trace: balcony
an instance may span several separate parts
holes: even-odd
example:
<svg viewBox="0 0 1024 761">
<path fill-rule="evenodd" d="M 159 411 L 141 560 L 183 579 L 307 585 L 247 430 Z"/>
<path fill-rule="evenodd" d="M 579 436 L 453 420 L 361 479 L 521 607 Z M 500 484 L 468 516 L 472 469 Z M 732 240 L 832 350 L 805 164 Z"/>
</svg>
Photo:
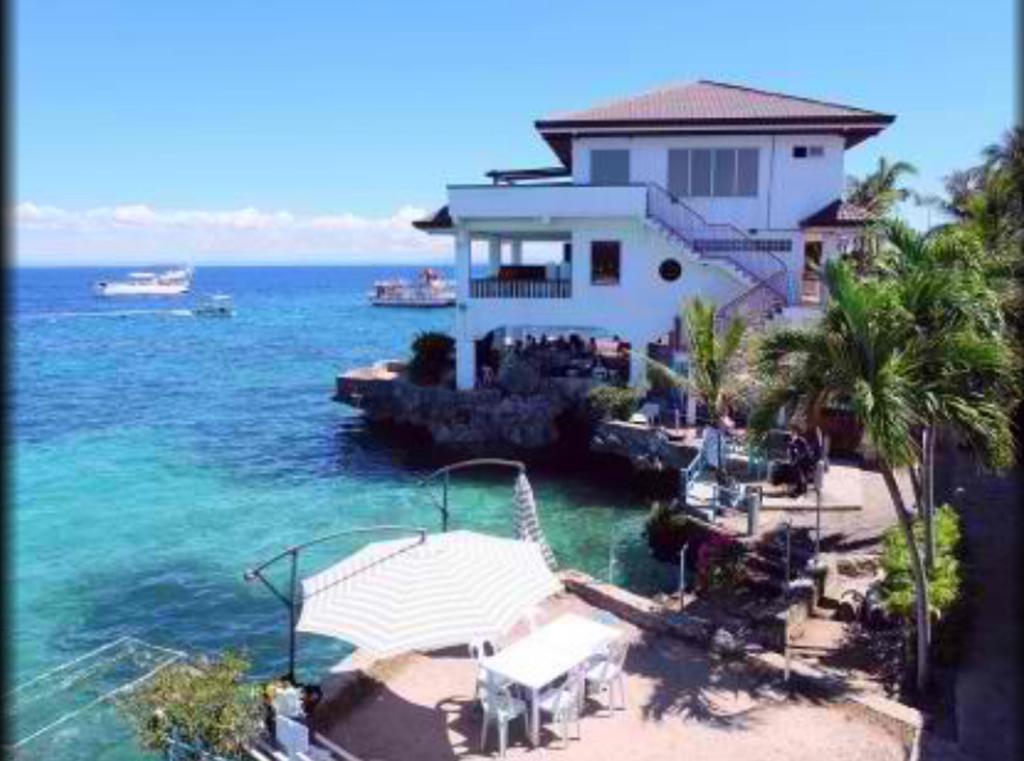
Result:
<svg viewBox="0 0 1024 761">
<path fill-rule="evenodd" d="M 553 217 L 593 218 L 616 217 L 642 217 L 646 215 L 647 193 L 645 185 L 610 186 L 576 185 L 568 183 L 537 185 L 453 185 L 448 188 L 450 214 L 457 219 L 547 219 Z"/>
<path fill-rule="evenodd" d="M 505 280 L 493 277 L 474 279 L 470 281 L 470 297 L 476 299 L 566 299 L 571 298 L 571 280 L 563 279 L 519 280 Z"/>
</svg>

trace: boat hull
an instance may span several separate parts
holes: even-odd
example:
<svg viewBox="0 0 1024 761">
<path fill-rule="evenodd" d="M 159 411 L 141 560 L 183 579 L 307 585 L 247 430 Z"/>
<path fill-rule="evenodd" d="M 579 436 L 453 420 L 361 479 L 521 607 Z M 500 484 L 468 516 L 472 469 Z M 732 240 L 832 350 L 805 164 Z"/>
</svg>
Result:
<svg viewBox="0 0 1024 761">
<path fill-rule="evenodd" d="M 371 298 L 371 302 L 372 306 L 387 307 L 426 308 L 441 308 L 450 307 L 455 305 L 455 300 L 446 298 L 438 299 L 389 299 Z"/>
<path fill-rule="evenodd" d="M 121 283 L 111 283 L 109 284 L 98 284 L 94 290 L 97 295 L 106 297 L 127 296 L 175 296 L 189 293 L 189 284 L 173 284 L 136 285 Z"/>
</svg>

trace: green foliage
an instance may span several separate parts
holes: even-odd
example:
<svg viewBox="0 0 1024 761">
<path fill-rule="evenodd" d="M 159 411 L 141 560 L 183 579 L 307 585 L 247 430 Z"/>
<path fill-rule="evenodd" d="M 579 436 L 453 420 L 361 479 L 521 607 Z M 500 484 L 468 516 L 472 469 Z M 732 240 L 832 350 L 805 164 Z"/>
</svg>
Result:
<svg viewBox="0 0 1024 761">
<path fill-rule="evenodd" d="M 707 406 L 713 422 L 716 426 L 729 403 L 737 394 L 742 374 L 738 365 L 742 355 L 741 349 L 746 332 L 746 325 L 742 319 L 734 318 L 721 333 L 716 328 L 716 306 L 696 298 L 687 307 L 684 312 L 690 347 L 690 373 L 689 386 Z"/>
<path fill-rule="evenodd" d="M 918 172 L 913 165 L 904 161 L 890 162 L 882 156 L 875 171 L 862 178 L 848 177 L 847 184 L 846 200 L 868 211 L 872 216 L 881 217 L 887 215 L 896 204 L 911 197 L 912 191 L 901 185 L 902 178 L 909 175 L 914 175 Z"/>
<path fill-rule="evenodd" d="M 707 537 L 706 541 L 702 542 L 697 552 L 697 590 L 714 595 L 731 592 L 737 588 L 744 580 L 744 559 L 745 551 L 741 544 L 718 533 L 714 533 Z"/>
<path fill-rule="evenodd" d="M 600 420 L 627 420 L 638 408 L 642 395 L 640 391 L 632 388 L 624 388 L 608 385 L 599 385 L 589 391 L 587 397 L 587 406 L 593 416 Z"/>
<path fill-rule="evenodd" d="M 229 758 L 245 758 L 243 747 L 259 733 L 262 727 L 263 711 L 262 699 L 256 686 L 243 681 L 250 664 L 241 657 L 229 652 L 215 660 L 171 665 L 158 672 L 152 679 L 137 688 L 120 701 L 119 707 L 132 726 L 142 747 L 147 750 L 157 751 L 164 750 L 172 733 L 180 740 L 210 753 Z"/>
<path fill-rule="evenodd" d="M 409 377 L 412 382 L 421 385 L 437 385 L 454 369 L 454 353 L 455 343 L 452 337 L 444 333 L 427 331 L 418 333 L 412 344 L 412 358 L 408 367 Z"/>
<path fill-rule="evenodd" d="M 958 556 L 961 536 L 959 517 L 952 507 L 947 504 L 938 508 L 935 515 L 936 549 L 935 569 L 928 574 L 929 590 L 929 603 L 933 614 L 941 617 L 952 608 L 959 598 L 961 587 L 961 570 Z M 914 612 L 915 588 L 909 554 L 904 535 L 899 526 L 894 526 L 887 530 L 883 538 L 882 567 L 885 573 L 885 579 L 881 587 L 884 604 L 891 613 L 910 620 Z M 924 524 L 919 520 L 914 522 L 914 534 L 919 544 L 924 541 Z"/>
<path fill-rule="evenodd" d="M 683 546 L 692 538 L 691 523 L 685 515 L 675 512 L 667 504 L 660 502 L 654 502 L 646 520 L 644 531 L 649 546 L 657 559 L 666 562 L 678 562 L 680 552 Z"/>
<path fill-rule="evenodd" d="M 647 364 L 647 383 L 649 388 L 656 393 L 663 394 L 668 392 L 680 386 L 677 375 L 672 372 L 668 367 L 657 362 L 649 361 Z"/>
</svg>

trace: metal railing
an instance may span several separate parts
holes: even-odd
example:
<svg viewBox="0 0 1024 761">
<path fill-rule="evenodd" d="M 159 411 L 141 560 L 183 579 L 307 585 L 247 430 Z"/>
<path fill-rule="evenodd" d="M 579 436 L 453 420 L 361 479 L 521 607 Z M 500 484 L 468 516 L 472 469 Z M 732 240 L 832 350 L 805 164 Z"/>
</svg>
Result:
<svg viewBox="0 0 1024 761">
<path fill-rule="evenodd" d="M 484 467 L 502 467 L 514 469 L 520 474 L 525 473 L 525 464 L 519 461 L 494 458 L 479 458 L 459 462 L 443 467 L 429 474 L 420 481 L 419 486 L 424 487 L 438 479 L 442 479 L 442 497 L 440 502 L 435 501 L 441 515 L 443 532 L 447 532 L 450 514 L 449 507 L 449 493 L 451 473 L 469 468 Z"/>
<path fill-rule="evenodd" d="M 471 298 L 534 299 L 560 299 L 571 298 L 571 279 L 519 280 L 501 280 L 497 278 L 478 278 L 470 281 L 470 294 Z"/>
<path fill-rule="evenodd" d="M 755 239 L 731 223 L 712 223 L 659 185 L 652 183 L 648 185 L 647 202 L 647 215 L 682 239 L 697 255 L 705 259 L 727 261 L 754 281 L 754 286 L 730 304 L 737 310 L 744 300 L 749 300 L 754 307 L 760 299 L 788 302 L 786 279 L 787 268 L 784 262 L 772 252 L 772 248 L 783 249 L 782 241 Z"/>
</svg>

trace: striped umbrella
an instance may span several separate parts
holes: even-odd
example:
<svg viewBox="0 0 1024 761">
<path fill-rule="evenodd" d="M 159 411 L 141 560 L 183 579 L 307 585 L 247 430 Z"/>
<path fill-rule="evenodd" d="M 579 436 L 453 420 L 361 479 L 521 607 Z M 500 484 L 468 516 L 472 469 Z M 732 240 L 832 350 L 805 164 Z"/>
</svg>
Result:
<svg viewBox="0 0 1024 761">
<path fill-rule="evenodd" d="M 303 606 L 296 630 L 341 639 L 383 656 L 464 644 L 477 637 L 497 637 L 513 625 L 525 609 L 562 590 L 559 580 L 548 568 L 539 544 L 495 537 L 468 531 L 456 531 L 413 538 L 372 543 L 343 561 L 302 581 Z"/>
<path fill-rule="evenodd" d="M 521 471 L 518 475 L 514 485 L 513 500 L 515 508 L 515 525 L 517 538 L 522 540 L 536 542 L 540 547 L 546 563 L 552 571 L 557 570 L 557 562 L 553 553 L 545 538 L 539 522 L 534 494 L 526 473 Z"/>
</svg>

